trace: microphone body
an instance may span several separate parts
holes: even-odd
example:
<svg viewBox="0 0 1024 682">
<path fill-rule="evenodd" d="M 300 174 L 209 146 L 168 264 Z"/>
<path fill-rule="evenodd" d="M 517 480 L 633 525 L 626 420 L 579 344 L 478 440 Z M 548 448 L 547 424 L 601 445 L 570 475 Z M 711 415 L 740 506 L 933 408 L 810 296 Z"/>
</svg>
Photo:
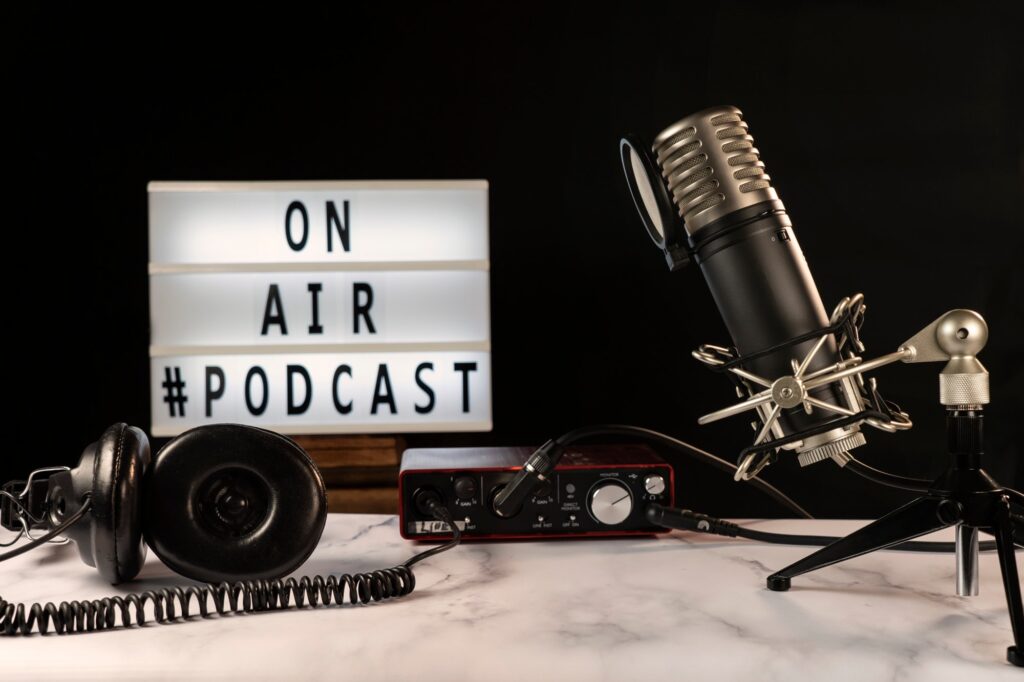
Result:
<svg viewBox="0 0 1024 682">
<path fill-rule="evenodd" d="M 700 230 L 691 237 L 695 261 L 700 267 L 736 349 L 741 356 L 761 351 L 828 325 L 828 319 L 819 294 L 781 202 L 771 202 L 774 206 L 761 204 L 751 207 L 756 216 L 744 218 L 743 211 L 728 215 Z M 771 380 L 794 373 L 793 360 L 800 361 L 813 347 L 816 341 L 810 340 L 749 361 L 746 366 L 751 372 Z M 798 407 L 785 410 L 779 418 L 785 432 L 814 427 L 819 420 Z M 812 372 L 836 364 L 836 346 L 834 338 L 830 337 L 808 365 L 806 372 Z M 812 390 L 811 394 L 820 399 L 842 404 L 841 396 L 835 393 L 837 384 Z"/>
<path fill-rule="evenodd" d="M 778 197 L 738 108 L 726 106 L 708 109 L 682 119 L 659 134 L 652 145 L 656 160 L 684 224 L 693 261 L 699 265 L 739 356 L 760 352 L 830 324 L 825 309 L 783 203 Z M 865 442 L 856 424 L 826 431 L 786 446 L 801 452 L 801 463 L 805 464 L 847 451 Z M 814 338 L 750 360 L 742 367 L 769 382 L 796 374 L 797 366 L 817 344 Z M 805 412 L 803 400 L 782 408 L 771 433 L 777 438 L 822 425 L 837 415 L 820 410 Z M 830 335 L 804 369 L 804 376 L 838 363 L 836 339 Z M 843 392 L 853 393 L 853 387 L 835 383 L 808 390 L 808 396 L 836 405 L 848 405 Z M 765 407 L 760 409 L 763 423 L 768 415 Z"/>
</svg>

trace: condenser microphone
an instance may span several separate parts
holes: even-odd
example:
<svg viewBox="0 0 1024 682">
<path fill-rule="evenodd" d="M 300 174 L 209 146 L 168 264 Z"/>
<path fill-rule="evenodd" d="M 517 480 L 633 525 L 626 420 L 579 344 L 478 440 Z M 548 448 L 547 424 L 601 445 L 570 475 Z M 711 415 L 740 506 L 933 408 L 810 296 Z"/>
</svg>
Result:
<svg viewBox="0 0 1024 682">
<path fill-rule="evenodd" d="M 866 443 L 860 427 L 866 421 L 887 430 L 903 427 L 907 420 L 892 419 L 892 411 L 855 371 L 839 379 L 816 383 L 824 374 L 856 366 L 855 354 L 863 349 L 856 334 L 864 312 L 862 295 L 843 300 L 831 317 L 827 315 L 788 214 L 771 181 L 739 108 L 720 105 L 683 118 L 658 134 L 651 148 L 652 155 L 632 136 L 623 139 L 620 149 L 629 189 L 651 238 L 663 251 L 671 269 L 677 269 L 691 261 L 699 265 L 733 342 L 730 348 L 706 344 L 693 354 L 702 362 L 729 373 L 745 401 L 701 418 L 703 424 L 751 409 L 757 412 L 755 444 L 741 453 L 741 469 L 736 478 L 749 478 L 766 465 L 779 449 L 795 450 L 802 466 L 830 458 L 844 465 L 847 452 Z"/>
</svg>

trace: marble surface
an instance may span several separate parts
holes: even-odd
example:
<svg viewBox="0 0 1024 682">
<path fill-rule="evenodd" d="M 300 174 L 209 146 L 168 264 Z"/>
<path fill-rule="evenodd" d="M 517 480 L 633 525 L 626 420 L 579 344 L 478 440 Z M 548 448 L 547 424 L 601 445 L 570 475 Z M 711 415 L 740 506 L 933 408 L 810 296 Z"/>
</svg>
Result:
<svg viewBox="0 0 1024 682">
<path fill-rule="evenodd" d="M 499 680 L 824 680 L 1021 681 L 1024 672 L 1004 662 L 1011 635 L 995 554 L 981 557 L 981 597 L 955 597 L 953 557 L 885 552 L 863 557 L 796 579 L 789 593 L 773 593 L 763 589 L 765 575 L 807 554 L 808 548 L 772 546 L 675 532 L 660 538 L 468 544 L 417 566 L 417 590 L 409 597 L 380 605 L 233 616 L 89 634 L 3 639 L 0 643 L 3 679 L 119 680 L 206 679 Z M 397 564 L 422 547 L 400 538 L 394 516 L 331 515 L 322 543 L 299 573 L 324 573 L 367 570 Z M 78 560 L 74 549 L 47 547 L 0 564 L 0 595 L 23 602 L 101 597 L 117 592 Z M 768 530 L 825 534 L 846 533 L 860 524 L 850 521 L 755 521 L 748 524 Z M 120 592 L 183 582 L 151 557 L 139 580 Z"/>
</svg>

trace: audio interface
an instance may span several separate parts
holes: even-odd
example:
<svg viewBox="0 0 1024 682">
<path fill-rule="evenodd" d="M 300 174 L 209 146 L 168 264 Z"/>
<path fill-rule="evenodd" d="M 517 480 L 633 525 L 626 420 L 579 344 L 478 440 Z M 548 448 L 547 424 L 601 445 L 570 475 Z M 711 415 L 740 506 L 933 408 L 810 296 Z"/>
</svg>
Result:
<svg viewBox="0 0 1024 682">
<path fill-rule="evenodd" d="M 640 445 L 619 446 L 599 445 L 568 447 L 558 467 L 513 514 L 503 518 L 494 511 L 493 500 L 534 450 L 529 447 L 408 449 L 403 453 L 399 477 L 401 535 L 407 539 L 448 540 L 447 526 L 428 513 L 426 502 L 433 498 L 447 508 L 466 539 L 552 538 L 652 534 L 667 531 L 647 522 L 644 511 L 647 503 L 674 504 L 674 476 L 672 468 L 648 447 Z"/>
</svg>

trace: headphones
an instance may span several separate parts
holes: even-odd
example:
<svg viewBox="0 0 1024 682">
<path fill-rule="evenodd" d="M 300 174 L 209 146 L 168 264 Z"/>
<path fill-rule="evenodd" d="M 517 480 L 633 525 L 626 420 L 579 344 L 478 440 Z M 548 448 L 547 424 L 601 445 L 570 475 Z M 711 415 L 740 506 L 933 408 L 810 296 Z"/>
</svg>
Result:
<svg viewBox="0 0 1024 682">
<path fill-rule="evenodd" d="M 26 605 L 0 600 L 0 634 L 46 633 L 51 622 L 58 633 L 115 627 L 118 615 L 124 628 L 135 622 L 144 623 L 146 601 L 153 601 L 156 621 L 165 622 L 177 618 L 176 604 L 186 619 L 193 596 L 203 617 L 228 611 L 258 611 L 334 603 L 367 603 L 409 594 L 415 587 L 412 564 L 457 545 L 461 536 L 448 511 L 436 503 L 430 511 L 452 531 L 452 541 L 419 553 L 398 566 L 366 573 L 281 579 L 299 567 L 315 549 L 326 523 L 327 503 L 323 477 L 307 453 L 291 439 L 268 430 L 235 424 L 204 425 L 179 434 L 151 457 L 149 442 L 142 430 L 120 422 L 108 428 L 98 440 L 85 448 L 75 468 L 55 467 L 37 470 L 25 481 L 13 481 L 0 488 L 0 525 L 19 534 L 9 545 L 25 534 L 32 540 L 0 556 L 2 562 L 62 536 L 76 544 L 82 560 L 113 585 L 136 578 L 144 563 L 148 547 L 173 571 L 208 585 L 159 589 L 100 600 Z M 32 530 L 46 533 L 34 538 Z"/>
<path fill-rule="evenodd" d="M 86 447 L 76 467 L 49 477 L 49 519 L 54 528 L 79 510 L 86 499 L 90 500 L 89 513 L 66 532 L 84 560 L 113 585 L 133 579 L 144 565 L 147 544 L 166 565 L 179 574 L 204 582 L 278 578 L 294 570 L 310 556 L 322 533 L 327 515 L 326 490 L 320 473 L 306 452 L 290 439 L 266 430 L 229 423 L 198 427 L 177 436 L 151 458 L 148 439 L 140 429 L 121 423 L 109 427 L 96 442 Z"/>
</svg>

